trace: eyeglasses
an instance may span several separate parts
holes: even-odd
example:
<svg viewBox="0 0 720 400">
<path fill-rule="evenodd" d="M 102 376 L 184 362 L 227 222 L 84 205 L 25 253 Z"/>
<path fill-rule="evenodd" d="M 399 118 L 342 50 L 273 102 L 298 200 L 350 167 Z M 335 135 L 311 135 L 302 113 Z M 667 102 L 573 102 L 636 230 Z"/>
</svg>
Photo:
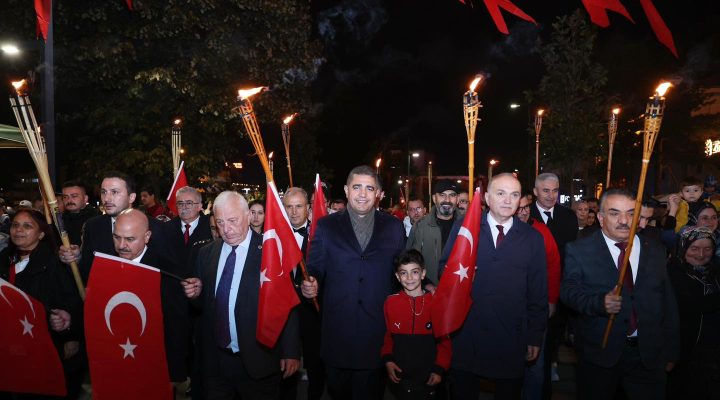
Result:
<svg viewBox="0 0 720 400">
<path fill-rule="evenodd" d="M 201 204 L 200 203 L 189 201 L 184 202 L 180 201 L 182 202 L 176 202 L 177 207 L 180 208 L 190 208 L 197 204 Z"/>
<path fill-rule="evenodd" d="M 519 212 L 531 211 L 530 210 L 531 205 L 526 205 L 528 206 L 519 206 L 517 210 Z"/>
<path fill-rule="evenodd" d="M 467 200 L 461 199 L 463 200 L 458 200 L 458 203 L 461 204 L 466 204 L 470 202 Z"/>
<path fill-rule="evenodd" d="M 409 208 L 408 207 L 408 211 L 420 212 L 423 211 L 424 207 L 416 207 L 412 208 L 413 207 Z"/>
</svg>

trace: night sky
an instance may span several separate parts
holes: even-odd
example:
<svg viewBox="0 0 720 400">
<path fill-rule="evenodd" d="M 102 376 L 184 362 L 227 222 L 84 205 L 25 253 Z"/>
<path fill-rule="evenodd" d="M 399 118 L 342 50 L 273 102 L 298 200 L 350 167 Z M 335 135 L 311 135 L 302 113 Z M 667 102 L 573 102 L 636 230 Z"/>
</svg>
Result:
<svg viewBox="0 0 720 400">
<path fill-rule="evenodd" d="M 537 26 L 503 12 L 511 35 L 499 33 L 482 1 L 461 3 L 456 0 L 346 0 L 342 1 L 314 1 L 312 5 L 317 35 L 324 47 L 325 62 L 312 89 L 312 96 L 318 110 L 315 125 L 323 163 L 335 173 L 331 182 L 334 196 L 339 196 L 347 172 L 356 164 L 373 164 L 378 154 L 389 149 L 426 150 L 434 165 L 436 175 L 467 175 L 467 142 L 462 113 L 462 95 L 476 73 L 484 73 L 487 79 L 478 90 L 482 107 L 476 137 L 476 173 L 483 174 L 491 157 L 501 160 L 497 171 L 529 171 L 534 161 L 534 142 L 527 130 L 535 106 L 526 104 L 523 92 L 535 88 L 543 75 L 543 66 L 538 55 L 531 52 L 537 41 L 548 38 L 554 18 L 583 7 L 580 0 L 514 1 L 518 6 L 537 20 Z M 618 14 L 610 13 L 611 27 L 598 30 L 597 58 L 608 70 L 608 92 L 630 107 L 642 108 L 645 100 L 660 79 L 671 77 L 695 84 L 718 86 L 720 27 L 719 7 L 711 0 L 687 2 L 655 0 L 655 4 L 673 34 L 680 57 L 676 59 L 655 37 L 638 2 L 634 0 L 621 0 L 635 20 L 634 24 Z M 14 170 L 32 169 L 32 164 L 18 151 L 8 151 Z M 265 143 L 268 149 L 282 149 L 278 135 Z M 7 110 L 3 110 L 0 122 L 9 123 Z M 512 111 L 508 106 L 514 101 L 520 106 Z"/>
</svg>

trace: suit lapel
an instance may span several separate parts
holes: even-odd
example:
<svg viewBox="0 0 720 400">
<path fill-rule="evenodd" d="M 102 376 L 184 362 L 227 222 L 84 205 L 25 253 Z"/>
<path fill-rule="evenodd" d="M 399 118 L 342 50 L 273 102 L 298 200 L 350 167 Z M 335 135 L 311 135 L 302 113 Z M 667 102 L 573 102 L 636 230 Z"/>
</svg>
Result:
<svg viewBox="0 0 720 400">
<path fill-rule="evenodd" d="M 344 211 L 340 218 L 337 220 L 339 225 L 339 230 L 341 233 L 341 237 L 344 237 L 355 250 L 358 254 L 362 253 L 362 250 L 356 236 L 352 226 L 348 211 Z M 377 223 L 377 219 L 375 222 Z M 374 231 L 373 234 L 374 237 Z"/>
<path fill-rule="evenodd" d="M 207 288 L 212 291 L 213 295 L 211 296 L 214 302 L 215 295 L 214 297 L 215 288 L 217 283 L 217 276 L 218 266 L 220 255 L 223 245 L 223 241 L 220 240 L 212 245 L 210 257 L 210 261 L 208 265 L 206 265 L 208 277 L 208 281 L 212 284 Z"/>
<path fill-rule="evenodd" d="M 605 240 L 605 238 L 601 230 L 599 230 L 593 234 L 593 241 L 596 247 L 599 258 L 602 265 L 606 265 L 608 269 L 617 276 L 618 272 L 618 268 L 616 266 L 616 260 L 614 260 Z"/>
</svg>

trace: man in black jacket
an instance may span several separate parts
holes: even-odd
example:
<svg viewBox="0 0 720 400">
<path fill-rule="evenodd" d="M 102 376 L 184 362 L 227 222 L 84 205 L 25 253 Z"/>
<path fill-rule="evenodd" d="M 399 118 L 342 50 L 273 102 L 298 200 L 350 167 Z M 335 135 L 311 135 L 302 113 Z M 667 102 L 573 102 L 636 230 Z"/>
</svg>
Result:
<svg viewBox="0 0 720 400">
<path fill-rule="evenodd" d="M 88 205 L 88 196 L 84 185 L 75 181 L 68 181 L 62 184 L 62 201 L 65 209 L 62 214 L 63 223 L 72 244 L 81 245 L 82 229 L 87 220 L 100 214 L 95 208 Z"/>
<path fill-rule="evenodd" d="M 625 189 L 609 189 L 601 196 L 599 219 L 603 230 L 568 245 L 565 270 L 561 288 L 561 298 L 566 305 L 579 313 L 575 326 L 576 350 L 578 354 L 577 383 L 579 399 L 613 399 L 618 386 L 622 384 L 629 399 L 665 399 L 666 371 L 670 370 L 679 355 L 679 317 L 674 293 L 667 275 L 665 251 L 658 242 L 639 236 L 628 238 L 634 210 L 634 195 Z M 621 296 L 613 295 L 618 280 L 620 264 L 630 239 L 633 243 Z M 614 314 L 615 320 L 605 348 L 601 347 L 608 318 Z"/>
</svg>

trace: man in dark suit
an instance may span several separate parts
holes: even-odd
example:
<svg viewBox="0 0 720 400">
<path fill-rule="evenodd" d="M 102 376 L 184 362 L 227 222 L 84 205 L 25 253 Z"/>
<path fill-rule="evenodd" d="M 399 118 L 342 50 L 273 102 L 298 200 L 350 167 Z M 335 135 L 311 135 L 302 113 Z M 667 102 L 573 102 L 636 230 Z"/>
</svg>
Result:
<svg viewBox="0 0 720 400">
<path fill-rule="evenodd" d="M 293 375 L 299 366 L 300 348 L 297 316 L 292 311 L 276 346 L 272 349 L 259 344 L 256 339 L 256 331 L 260 282 L 260 266 L 262 255 L 262 236 L 249 229 L 249 206 L 242 194 L 226 190 L 215 199 L 213 210 L 222 241 L 215 241 L 205 246 L 200 250 L 197 262 L 198 278 L 191 278 L 185 281 L 185 294 L 202 306 L 201 358 L 206 398 L 210 400 L 217 399 L 234 399 L 239 396 L 244 400 L 278 399 L 281 378 Z"/>
<path fill-rule="evenodd" d="M 189 264 L 190 256 L 193 247 L 196 243 L 212 239 L 210 227 L 209 218 L 202 213 L 202 196 L 195 188 L 187 186 L 181 188 L 176 191 L 176 203 L 179 215 L 162 225 L 164 235 L 170 248 L 170 252 L 174 257 L 179 269 L 180 276 L 184 277 L 188 277 L 192 275 L 193 266 Z"/>
<path fill-rule="evenodd" d="M 374 169 L 368 166 L 359 166 L 350 171 L 344 188 L 348 201 L 346 211 L 331 214 L 318 221 L 311 245 L 308 263 L 311 279 L 302 283 L 302 294 L 309 299 L 317 296 L 319 287 L 322 292 L 322 333 L 321 356 L 326 366 L 328 391 L 333 399 L 381 399 L 383 395 L 382 378 L 384 370 L 380 355 L 385 329 L 383 307 L 386 297 L 394 292 L 392 259 L 405 247 L 405 231 L 401 221 L 387 214 L 375 210 L 374 203 L 381 190 L 380 184 Z"/>
<path fill-rule="evenodd" d="M 122 211 L 131 208 L 136 196 L 133 180 L 127 175 L 120 172 L 113 171 L 105 174 L 101 184 L 101 200 L 106 214 L 96 216 L 87 220 L 83 228 L 81 246 L 74 244 L 68 247 L 62 245 L 59 250 L 61 261 L 68 264 L 74 261 L 79 263 L 79 267 L 82 278 L 86 283 L 94 257 L 94 252 L 100 252 L 113 255 L 115 249 L 112 235 L 116 218 Z M 159 221 L 152 219 L 149 224 L 154 236 L 151 246 L 155 252 L 163 256 L 167 255 L 168 251 L 163 238 Z"/>
<path fill-rule="evenodd" d="M 602 229 L 590 236 L 568 245 L 565 270 L 561 288 L 561 299 L 570 307 L 579 313 L 576 323 L 576 349 L 578 354 L 577 383 L 579 399 L 613 399 L 618 385 L 622 384 L 629 399 L 665 399 L 666 370 L 670 370 L 679 353 L 679 322 L 676 301 L 666 271 L 666 252 L 658 242 L 638 236 L 634 237 L 621 297 L 613 294 L 619 275 L 618 269 L 626 248 L 635 204 L 633 193 L 623 189 L 609 189 L 602 194 L 598 216 Z M 605 350 L 601 347 L 607 320 L 615 313 L 615 319 Z"/>
<path fill-rule="evenodd" d="M 165 274 L 161 274 L 161 298 L 163 315 L 165 348 L 169 374 L 171 382 L 178 384 L 184 382 L 187 377 L 187 365 L 189 334 L 189 325 L 188 302 L 180 282 Z M 148 217 L 141 211 L 134 209 L 126 209 L 117 216 L 112 237 L 116 254 L 122 258 L 145 264 L 176 275 L 179 273 L 171 260 L 164 259 L 148 247 L 148 243 L 152 240 Z"/>
<path fill-rule="evenodd" d="M 300 333 L 302 344 L 302 363 L 307 372 L 307 399 L 312 400 L 318 400 L 322 397 L 325 387 L 325 369 L 320 356 L 321 333 L 320 324 L 320 316 L 312 301 L 302 296 L 300 288 L 303 278 L 299 264 L 293 272 L 293 278 L 298 295 L 301 301 L 297 308 L 300 326 Z M 309 207 L 307 191 L 299 187 L 291 187 L 285 193 L 282 199 L 283 204 L 294 233 L 295 238 L 303 254 L 303 258 L 306 259 L 309 229 Z M 283 382 L 282 399 L 295 399 L 297 395 L 297 373 L 296 376 Z"/>
<path fill-rule="evenodd" d="M 63 223 L 72 244 L 81 245 L 82 229 L 87 220 L 95 216 L 99 215 L 99 212 L 88 204 L 88 196 L 84 185 L 75 181 L 67 181 L 62 184 L 62 200 L 64 207 L 62 214 Z"/>
<path fill-rule="evenodd" d="M 533 192 L 537 200 L 531 207 L 531 217 L 544 223 L 549 229 L 556 242 L 561 258 L 561 270 L 564 266 L 566 244 L 576 239 L 578 234 L 578 224 L 576 215 L 573 211 L 561 205 L 557 204 L 559 195 L 559 177 L 552 173 L 541 173 L 536 178 Z M 548 330 L 545 343 L 543 399 L 550 399 L 552 387 L 551 378 L 558 381 L 559 377 L 555 369 L 557 356 L 557 350 L 565 331 L 567 316 L 567 312 L 560 303 L 560 309 L 556 311 L 555 306 L 551 306 L 551 317 L 548 322 Z"/>
<path fill-rule="evenodd" d="M 483 214 L 477 253 L 476 272 L 471 295 L 474 300 L 462 328 L 452 336 L 453 355 L 449 377 L 450 391 L 453 399 L 478 399 L 481 377 L 495 381 L 495 399 L 520 399 L 525 364 L 536 359 L 543 341 L 548 312 L 547 275 L 544 239 L 539 232 L 515 216 L 521 196 L 521 184 L 512 174 L 503 173 L 492 177 L 485 198 L 489 211 Z M 462 224 L 461 219 L 455 223 L 439 265 L 445 266 Z"/>
</svg>

